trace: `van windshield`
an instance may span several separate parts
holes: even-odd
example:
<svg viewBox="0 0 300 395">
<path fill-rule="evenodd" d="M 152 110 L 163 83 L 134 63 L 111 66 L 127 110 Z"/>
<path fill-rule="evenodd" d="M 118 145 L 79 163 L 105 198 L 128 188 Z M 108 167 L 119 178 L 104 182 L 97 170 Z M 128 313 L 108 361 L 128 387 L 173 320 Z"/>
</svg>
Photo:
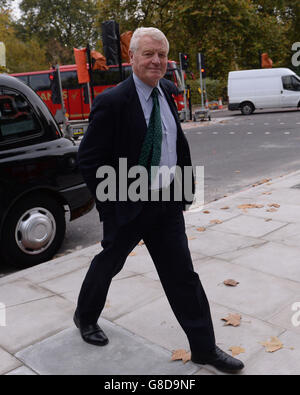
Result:
<svg viewBox="0 0 300 395">
<path fill-rule="evenodd" d="M 286 76 L 282 77 L 283 87 L 286 90 L 296 91 L 300 91 L 300 80 L 294 76 L 288 75 L 290 76 Z"/>
</svg>

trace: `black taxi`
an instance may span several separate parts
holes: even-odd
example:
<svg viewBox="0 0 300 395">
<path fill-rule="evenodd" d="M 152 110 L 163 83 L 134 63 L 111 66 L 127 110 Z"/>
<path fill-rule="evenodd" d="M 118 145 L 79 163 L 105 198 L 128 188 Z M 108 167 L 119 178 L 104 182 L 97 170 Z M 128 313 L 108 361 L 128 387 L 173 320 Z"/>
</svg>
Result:
<svg viewBox="0 0 300 395">
<path fill-rule="evenodd" d="M 0 261 L 23 268 L 38 264 L 51 259 L 59 249 L 64 238 L 66 227 L 66 219 L 71 220 L 83 215 L 93 208 L 94 202 L 79 171 L 77 163 L 77 152 L 78 148 L 72 140 L 65 138 L 53 117 L 44 103 L 34 91 L 16 78 L 0 73 Z"/>
</svg>

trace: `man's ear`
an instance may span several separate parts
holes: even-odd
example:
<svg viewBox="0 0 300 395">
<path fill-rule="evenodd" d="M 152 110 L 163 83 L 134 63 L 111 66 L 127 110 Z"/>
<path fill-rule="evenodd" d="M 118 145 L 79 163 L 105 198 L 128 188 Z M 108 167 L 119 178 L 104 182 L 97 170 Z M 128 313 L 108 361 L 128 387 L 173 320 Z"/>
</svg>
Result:
<svg viewBox="0 0 300 395">
<path fill-rule="evenodd" d="M 130 49 L 128 52 L 130 60 L 130 63 L 132 66 L 133 62 L 133 58 L 134 54 Z"/>
</svg>

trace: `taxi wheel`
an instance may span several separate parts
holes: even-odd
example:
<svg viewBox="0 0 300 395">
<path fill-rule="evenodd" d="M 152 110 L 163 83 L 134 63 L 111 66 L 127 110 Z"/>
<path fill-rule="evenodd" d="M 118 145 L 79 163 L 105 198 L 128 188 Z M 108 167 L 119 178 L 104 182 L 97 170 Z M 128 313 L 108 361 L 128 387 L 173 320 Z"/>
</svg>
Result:
<svg viewBox="0 0 300 395">
<path fill-rule="evenodd" d="M 52 259 L 60 247 L 64 239 L 66 225 L 64 208 L 60 203 L 53 198 L 44 194 L 39 194 L 38 196 L 32 195 L 26 197 L 18 202 L 10 211 L 5 222 L 2 235 L 3 257 L 7 264 L 23 268 L 33 266 Z"/>
</svg>

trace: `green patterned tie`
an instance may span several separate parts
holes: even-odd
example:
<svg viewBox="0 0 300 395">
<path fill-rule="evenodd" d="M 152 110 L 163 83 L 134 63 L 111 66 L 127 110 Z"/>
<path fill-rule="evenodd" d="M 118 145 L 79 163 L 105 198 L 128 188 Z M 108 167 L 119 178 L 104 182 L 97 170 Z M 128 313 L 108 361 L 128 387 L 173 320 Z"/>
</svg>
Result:
<svg viewBox="0 0 300 395">
<path fill-rule="evenodd" d="M 160 114 L 159 97 L 158 99 L 159 91 L 156 87 L 152 91 L 151 96 L 153 100 L 153 106 L 149 122 L 147 133 L 142 148 L 139 160 L 139 165 L 143 166 L 149 170 L 153 166 L 159 166 L 161 158 L 162 132 L 161 118 Z M 152 155 L 150 159 L 151 152 Z"/>
</svg>

